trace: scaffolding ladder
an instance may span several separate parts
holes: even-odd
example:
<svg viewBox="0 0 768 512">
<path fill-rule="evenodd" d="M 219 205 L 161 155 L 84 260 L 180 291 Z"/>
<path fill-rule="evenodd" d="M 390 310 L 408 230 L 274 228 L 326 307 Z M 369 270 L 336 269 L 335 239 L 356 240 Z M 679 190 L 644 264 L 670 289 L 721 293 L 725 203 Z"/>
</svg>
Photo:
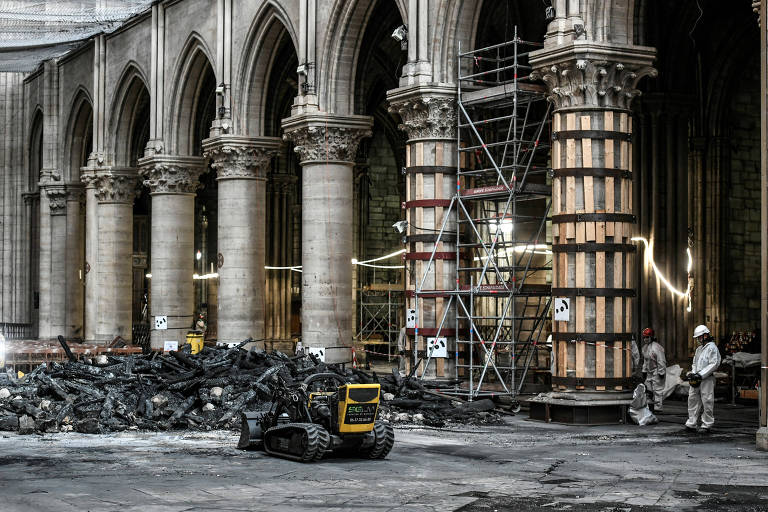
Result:
<svg viewBox="0 0 768 512">
<path fill-rule="evenodd" d="M 458 81 L 457 188 L 439 231 L 432 254 L 414 293 L 417 302 L 435 292 L 421 289 L 433 263 L 439 240 L 455 237 L 457 257 L 456 285 L 454 290 L 446 290 L 448 305 L 437 329 L 437 338 L 448 322 L 455 322 L 456 343 L 455 388 L 440 391 L 466 396 L 470 400 L 485 396 L 510 395 L 513 399 L 524 390 L 526 379 L 538 372 L 548 373 L 550 353 L 544 341 L 551 328 L 549 313 L 551 302 L 551 234 L 548 229 L 551 191 L 549 162 L 550 110 L 543 85 L 532 80 L 527 60 L 529 52 L 542 45 L 518 39 L 516 26 L 513 41 L 457 54 Z M 432 357 L 430 352 L 420 374 L 423 380 Z M 455 222 L 455 233 L 445 228 L 450 215 Z"/>
</svg>

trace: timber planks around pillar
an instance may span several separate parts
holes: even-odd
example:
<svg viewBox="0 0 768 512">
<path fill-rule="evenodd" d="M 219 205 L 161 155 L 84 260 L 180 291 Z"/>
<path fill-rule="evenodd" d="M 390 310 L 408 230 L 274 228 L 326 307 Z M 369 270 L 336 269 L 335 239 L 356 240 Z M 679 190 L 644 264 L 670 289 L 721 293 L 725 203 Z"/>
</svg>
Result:
<svg viewBox="0 0 768 512">
<path fill-rule="evenodd" d="M 631 274 L 635 249 L 630 240 L 634 222 L 631 200 L 631 121 L 627 111 L 584 110 L 555 113 L 553 123 L 553 296 L 570 298 L 573 314 L 568 322 L 554 322 L 553 342 L 556 362 L 552 389 L 563 391 L 571 390 L 622 391 L 629 388 L 631 379 L 632 301 L 634 291 Z"/>
<path fill-rule="evenodd" d="M 453 346 L 455 335 L 454 319 L 447 317 L 441 330 L 437 332 L 444 315 L 447 302 L 439 292 L 453 289 L 456 269 L 456 256 L 455 235 L 438 239 L 437 235 L 450 205 L 451 188 L 456 179 L 455 142 L 440 140 L 424 140 L 407 143 L 406 148 L 406 200 L 404 204 L 408 230 L 405 260 L 409 270 L 406 274 L 406 288 L 413 291 L 419 286 L 434 249 L 435 253 L 429 272 L 420 292 L 438 292 L 417 301 L 414 293 L 409 294 L 408 303 L 411 309 L 418 307 L 419 325 L 405 332 L 408 336 L 407 353 L 416 355 L 405 360 L 408 373 L 412 370 L 412 366 L 422 358 L 416 356 L 426 353 L 427 338 L 437 336 L 449 338 L 449 354 L 454 352 Z M 451 374 L 444 358 L 433 358 L 434 364 L 427 371 L 435 377 L 444 378 Z M 455 227 L 448 225 L 445 233 L 455 233 Z M 416 370 L 419 374 L 424 371 L 422 362 Z"/>
</svg>

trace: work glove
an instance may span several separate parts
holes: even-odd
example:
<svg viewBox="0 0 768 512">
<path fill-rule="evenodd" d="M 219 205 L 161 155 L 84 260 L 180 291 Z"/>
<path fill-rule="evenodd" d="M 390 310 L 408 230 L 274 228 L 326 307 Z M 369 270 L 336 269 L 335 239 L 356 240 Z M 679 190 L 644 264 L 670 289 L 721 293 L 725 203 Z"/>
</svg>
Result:
<svg viewBox="0 0 768 512">
<path fill-rule="evenodd" d="M 700 374 L 696 373 L 694 373 L 689 377 L 690 385 L 695 388 L 696 388 L 700 386 L 702 380 Z"/>
</svg>

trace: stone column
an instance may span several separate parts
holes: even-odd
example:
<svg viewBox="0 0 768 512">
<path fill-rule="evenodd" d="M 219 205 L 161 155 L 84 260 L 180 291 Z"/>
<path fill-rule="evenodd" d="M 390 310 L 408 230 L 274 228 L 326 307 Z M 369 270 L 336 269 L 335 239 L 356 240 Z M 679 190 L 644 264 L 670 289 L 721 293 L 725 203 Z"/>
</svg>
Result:
<svg viewBox="0 0 768 512">
<path fill-rule="evenodd" d="M 99 229 L 97 209 L 98 205 L 96 197 L 96 177 L 99 169 L 94 166 L 81 168 L 81 179 L 85 185 L 85 258 L 84 271 L 85 293 L 84 316 L 85 316 L 84 335 L 85 341 L 91 343 L 104 340 L 98 340 L 96 335 L 99 319 L 99 305 L 98 294 L 99 290 L 98 277 L 98 249 Z"/>
<path fill-rule="evenodd" d="M 67 185 L 66 206 L 66 239 L 65 243 L 66 251 L 65 259 L 66 267 L 65 311 L 66 323 L 65 337 L 83 339 L 84 300 L 83 271 L 84 262 L 83 245 L 83 224 L 84 188 L 82 183 L 72 183 Z"/>
<path fill-rule="evenodd" d="M 22 273 L 20 282 L 22 287 L 22 292 L 21 317 L 24 323 L 28 323 L 33 326 L 30 336 L 34 335 L 34 327 L 37 322 L 37 315 L 33 305 L 34 282 L 33 275 L 40 270 L 34 268 L 35 261 L 32 255 L 32 246 L 34 242 L 32 239 L 34 232 L 32 228 L 33 210 L 38 206 L 39 198 L 39 194 L 31 192 L 27 192 L 22 194 L 24 205 L 24 210 L 21 242 L 24 246 L 21 248 L 22 260 L 25 264 L 20 271 Z"/>
<path fill-rule="evenodd" d="M 354 312 L 352 308 L 353 208 L 353 170 L 357 148 L 361 139 L 371 135 L 372 119 L 366 116 L 339 116 L 322 113 L 299 114 L 283 120 L 285 138 L 293 142 L 301 161 L 302 169 L 302 342 L 307 347 L 325 349 L 325 361 L 329 363 L 349 362 L 352 358 Z"/>
<path fill-rule="evenodd" d="M 99 310 L 96 326 L 96 341 L 111 342 L 117 335 L 130 342 L 132 334 L 132 259 L 133 237 L 133 203 L 138 176 L 135 169 L 113 169 L 109 172 L 97 174 L 94 181 L 94 196 L 97 203 L 96 212 L 98 227 L 98 239 L 95 254 L 98 265 L 90 270 L 99 284 L 95 296 Z"/>
<path fill-rule="evenodd" d="M 631 396 L 631 344 L 636 328 L 632 315 L 636 284 L 633 279 L 637 245 L 630 240 L 635 234 L 635 219 L 632 201 L 632 126 L 630 102 L 637 94 L 636 86 L 641 77 L 657 75 L 651 64 L 655 55 L 655 49 L 643 47 L 612 47 L 587 41 L 574 42 L 534 52 L 530 60 L 535 72 L 548 86 L 550 102 L 554 103 L 552 161 L 554 171 L 552 198 L 553 267 L 552 296 L 570 298 L 570 320 L 553 322 L 553 391 L 550 395 L 550 407 L 563 406 L 568 412 L 559 420 L 567 422 L 575 407 L 588 406 L 605 407 L 591 414 L 591 420 L 619 421 L 618 410 Z"/>
<path fill-rule="evenodd" d="M 67 292 L 66 281 L 67 195 L 67 190 L 65 184 L 58 184 L 54 185 L 47 183 L 41 186 L 40 259 L 40 321 L 39 338 L 44 339 L 52 339 L 59 335 L 67 335 L 66 324 L 66 310 Z"/>
<path fill-rule="evenodd" d="M 264 338 L 265 249 L 266 243 L 266 180 L 272 157 L 276 155 L 281 143 L 281 139 L 272 137 L 252 138 L 237 136 L 220 136 L 203 141 L 204 155 L 211 159 L 211 166 L 217 171 L 218 193 L 218 303 L 217 340 L 225 343 L 238 342 L 250 337 L 257 341 Z"/>
<path fill-rule="evenodd" d="M 426 360 L 426 342 L 428 337 L 447 337 L 449 358 L 434 358 L 426 370 L 426 377 L 455 377 L 456 328 L 453 305 L 439 328 L 449 301 L 444 290 L 454 290 L 456 286 L 456 229 L 454 219 L 449 217 L 444 234 L 436 249 L 434 260 L 427 273 L 428 264 L 451 200 L 456 190 L 457 158 L 457 122 L 456 89 L 452 87 L 420 86 L 396 89 L 388 92 L 387 98 L 390 104 L 390 112 L 398 114 L 402 120 L 400 128 L 407 133 L 406 154 L 406 218 L 408 222 L 406 264 L 407 309 L 417 309 L 417 323 L 415 328 L 407 328 L 409 358 Z M 414 293 L 424 279 L 420 292 L 433 292 L 417 301 Z M 418 368 L 418 375 L 422 374 L 424 368 Z"/>
<path fill-rule="evenodd" d="M 151 346 L 155 349 L 162 349 L 165 341 L 184 342 L 187 331 L 192 327 L 194 315 L 194 291 L 193 280 L 195 256 L 194 249 L 194 203 L 195 193 L 199 186 L 198 178 L 205 168 L 204 158 L 161 155 L 156 155 L 139 160 L 143 182 L 150 190 L 152 204 L 151 227 L 151 291 L 150 319 L 151 329 Z M 155 319 L 158 315 L 167 317 L 167 329 L 155 330 Z"/>
</svg>

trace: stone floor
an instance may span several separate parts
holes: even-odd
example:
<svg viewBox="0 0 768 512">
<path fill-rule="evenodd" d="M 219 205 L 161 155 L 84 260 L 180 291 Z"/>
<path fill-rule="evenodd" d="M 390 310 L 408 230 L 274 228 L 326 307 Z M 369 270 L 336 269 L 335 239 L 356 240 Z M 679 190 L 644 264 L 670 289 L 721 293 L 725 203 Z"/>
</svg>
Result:
<svg viewBox="0 0 768 512">
<path fill-rule="evenodd" d="M 593 511 L 717 510 L 768 511 L 768 453 L 754 451 L 757 409 L 717 404 L 717 430 L 707 437 L 682 433 L 684 403 L 670 402 L 659 426 L 572 427 L 531 422 L 522 415 L 510 417 L 506 426 L 439 429 L 397 428 L 394 452 L 384 461 L 333 459 L 310 465 L 270 458 L 260 453 L 235 451 L 236 436 L 228 432 L 190 433 L 126 433 L 96 436 L 76 434 L 21 436 L 6 433 L 0 436 L 0 511 L 203 511 L 234 510 L 477 511 L 580 510 Z"/>
</svg>

